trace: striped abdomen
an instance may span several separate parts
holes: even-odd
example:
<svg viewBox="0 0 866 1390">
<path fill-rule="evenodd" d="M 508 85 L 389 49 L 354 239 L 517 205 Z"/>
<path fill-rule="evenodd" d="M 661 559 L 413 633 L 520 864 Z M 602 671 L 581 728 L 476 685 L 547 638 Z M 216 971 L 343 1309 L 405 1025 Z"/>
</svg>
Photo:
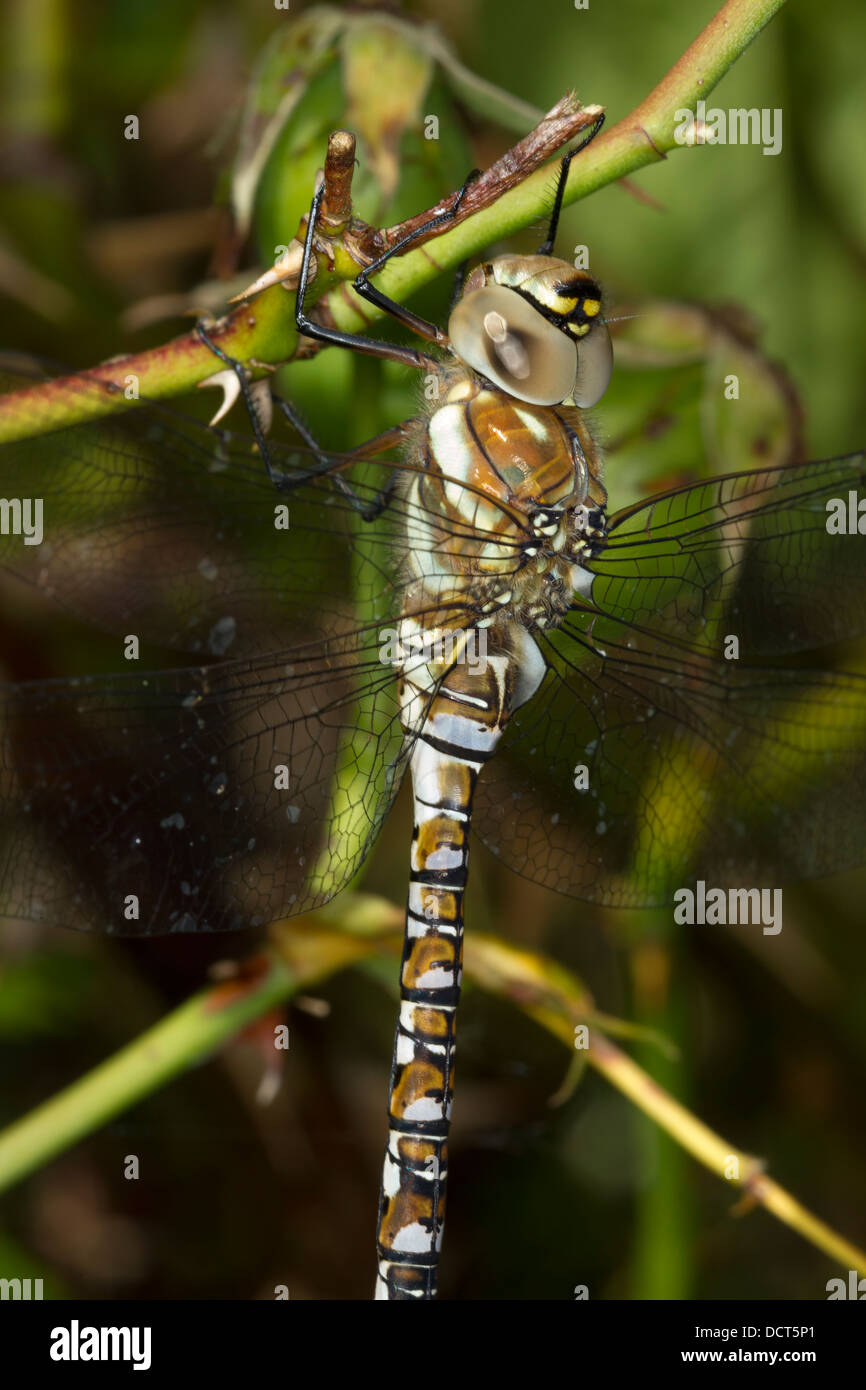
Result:
<svg viewBox="0 0 866 1390">
<path fill-rule="evenodd" d="M 414 802 L 414 827 L 401 980 L 401 1009 L 396 1033 L 389 1102 L 389 1131 L 379 1202 L 377 1299 L 435 1297 L 436 1269 L 443 1228 L 448 1137 L 454 1078 L 456 1019 L 462 972 L 463 903 L 468 867 L 468 837 L 474 788 L 483 763 L 493 754 L 510 712 L 533 694 L 544 672 L 543 661 L 531 637 L 517 625 L 503 618 L 487 631 L 487 658 L 457 663 L 443 673 L 434 662 L 407 663 L 400 681 L 406 731 L 418 730 L 411 759 Z"/>
</svg>

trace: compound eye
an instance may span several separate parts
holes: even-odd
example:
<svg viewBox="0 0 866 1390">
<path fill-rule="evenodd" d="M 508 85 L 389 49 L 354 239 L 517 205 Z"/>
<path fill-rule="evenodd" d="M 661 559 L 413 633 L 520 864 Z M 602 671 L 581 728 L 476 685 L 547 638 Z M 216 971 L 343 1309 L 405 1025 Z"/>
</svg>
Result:
<svg viewBox="0 0 866 1390">
<path fill-rule="evenodd" d="M 587 408 L 594 406 L 604 394 L 610 382 L 613 369 L 613 351 L 609 331 L 603 320 L 597 320 L 589 332 L 578 344 L 578 364 L 573 393 L 574 402 L 578 407 Z"/>
<path fill-rule="evenodd" d="M 578 369 L 578 350 L 574 342 L 515 291 L 503 286 L 491 285 L 470 292 L 456 305 L 450 317 L 448 330 L 454 352 L 464 362 L 516 398 L 528 403 L 540 405 L 559 404 L 572 394 Z"/>
</svg>

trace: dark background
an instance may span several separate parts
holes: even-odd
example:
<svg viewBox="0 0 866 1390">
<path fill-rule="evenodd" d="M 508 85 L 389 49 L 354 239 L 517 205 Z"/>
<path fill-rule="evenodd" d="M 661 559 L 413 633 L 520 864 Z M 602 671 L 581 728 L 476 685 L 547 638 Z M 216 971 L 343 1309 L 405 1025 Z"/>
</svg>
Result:
<svg viewBox="0 0 866 1390">
<path fill-rule="evenodd" d="M 285 1085 L 272 1108 L 255 1106 L 260 1057 L 241 1041 L 34 1175 L 0 1204 L 0 1272 L 44 1277 L 49 1297 L 266 1298 L 283 1282 L 295 1298 L 367 1297 L 369 1287 L 394 1000 L 370 977 L 353 971 L 323 988 L 327 1017 L 293 1009 Z M 81 366 L 179 333 L 184 321 L 139 311 L 159 296 L 176 313 L 198 284 L 227 271 L 225 185 L 236 112 L 260 46 L 292 17 L 264 3 L 158 0 L 109 4 L 17 1 L 8 7 L 2 42 L 4 224 L 0 244 L 3 344 Z M 799 1 L 786 7 L 709 99 L 711 105 L 783 108 L 784 150 L 774 159 L 749 146 L 678 152 L 634 180 L 654 204 L 612 186 L 566 213 L 561 244 L 586 243 L 613 305 L 678 299 L 737 306 L 751 316 L 764 353 L 787 369 L 801 408 L 805 453 L 818 457 L 853 449 L 864 441 L 863 356 L 866 151 L 862 137 L 866 12 L 853 0 L 826 9 Z M 543 891 L 511 874 L 476 844 L 466 920 L 473 927 L 545 950 L 583 978 L 603 1011 L 663 1028 L 682 1049 L 676 1064 L 642 1047 L 639 1060 L 729 1142 L 765 1159 L 773 1175 L 809 1208 L 856 1243 L 866 1240 L 862 1190 L 866 1146 L 863 873 L 785 891 L 785 930 L 775 939 L 749 928 L 672 928 L 660 914 L 606 912 Z M 443 1297 L 568 1299 L 579 1283 L 595 1298 L 821 1298 L 836 1266 L 762 1211 L 732 1219 L 736 1194 L 661 1136 L 603 1081 L 590 1073 L 562 1108 L 547 1106 L 569 1062 L 561 1047 L 513 1008 L 469 989 L 463 1007 Z M 0 928 L 0 1116 L 11 1122 L 145 1029 L 202 982 L 208 961 L 244 950 L 243 941 L 177 940 L 123 946 L 5 920 Z M 468 67 L 545 110 L 569 87 L 606 106 L 611 124 L 642 99 L 715 11 L 711 2 L 609 0 L 579 12 L 564 0 L 439 0 L 407 10 L 441 26 Z M 291 372 L 291 389 L 329 443 L 359 437 L 401 417 L 401 385 L 386 374 L 365 421 L 345 415 L 356 382 L 351 361 L 331 351 Z M 451 108 L 442 171 L 412 170 L 391 219 L 417 211 L 513 142 L 507 132 Z M 47 615 L 22 630 L 13 589 L 0 589 L 0 668 L 18 670 L 21 644 L 45 675 L 80 668 L 82 638 Z M 404 793 L 381 837 L 362 886 L 402 900 L 410 817 Z M 308 198 L 318 132 L 290 180 L 299 211 Z M 672 460 L 643 438 L 648 477 L 664 475 Z M 615 436 L 623 397 L 597 412 L 602 437 Z M 141 115 L 142 139 L 132 146 L 117 134 L 129 111 Z M 122 1157 L 142 1155 L 143 1180 L 123 1181 Z"/>
</svg>

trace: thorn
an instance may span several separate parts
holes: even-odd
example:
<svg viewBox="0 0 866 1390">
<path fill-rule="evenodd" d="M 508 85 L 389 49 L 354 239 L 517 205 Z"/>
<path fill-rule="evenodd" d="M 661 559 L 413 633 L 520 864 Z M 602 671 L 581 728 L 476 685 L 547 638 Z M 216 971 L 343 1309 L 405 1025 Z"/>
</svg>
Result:
<svg viewBox="0 0 866 1390">
<path fill-rule="evenodd" d="M 255 1100 L 257 1105 L 264 1107 L 271 1105 L 279 1092 L 282 1084 L 282 1069 L 276 1065 L 269 1065 L 262 1075 L 255 1094 Z"/>
<path fill-rule="evenodd" d="M 263 433 L 269 434 L 273 418 L 273 400 L 269 378 L 261 378 L 249 384 L 255 412 Z"/>
<path fill-rule="evenodd" d="M 277 262 L 240 293 L 230 298 L 227 302 L 234 303 L 245 300 L 277 284 L 282 284 L 285 289 L 296 289 L 303 256 L 303 246 L 296 238 Z M 292 280 L 291 284 L 285 282 Z"/>
<path fill-rule="evenodd" d="M 197 384 L 201 387 L 219 387 L 223 392 L 223 399 L 218 409 L 209 422 L 210 426 L 218 424 L 234 406 L 241 392 L 240 382 L 237 372 L 231 368 L 225 368 Z M 261 378 L 248 384 L 252 406 L 264 434 L 269 433 L 273 417 L 273 399 L 268 378 Z"/>
<path fill-rule="evenodd" d="M 296 995 L 293 1001 L 294 1006 L 298 1009 L 303 1011 L 316 1018 L 325 1018 L 329 1016 L 331 1011 L 331 1006 L 329 1002 L 319 998 L 303 995 Z"/>
<path fill-rule="evenodd" d="M 211 426 L 216 425 L 227 413 L 235 403 L 240 393 L 240 382 L 235 371 L 230 368 L 224 368 L 197 384 L 200 388 L 217 387 L 224 391 L 223 400 L 219 408 L 210 421 Z"/>
</svg>

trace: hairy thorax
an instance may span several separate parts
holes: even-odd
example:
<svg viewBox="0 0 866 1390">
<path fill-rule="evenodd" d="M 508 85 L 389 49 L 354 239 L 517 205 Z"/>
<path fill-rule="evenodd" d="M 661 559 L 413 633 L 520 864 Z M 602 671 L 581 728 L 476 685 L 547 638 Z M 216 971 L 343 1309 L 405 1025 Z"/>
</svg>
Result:
<svg viewBox="0 0 866 1390">
<path fill-rule="evenodd" d="M 442 369 L 438 401 L 420 428 L 414 451 L 420 465 L 408 488 L 406 563 L 410 578 L 406 612 L 418 612 L 441 603 L 443 613 L 472 613 L 478 626 L 490 625 L 501 614 L 528 628 L 556 626 L 580 593 L 587 593 L 591 577 L 582 565 L 603 546 L 605 494 L 598 451 L 580 411 L 568 406 L 545 407 L 525 404 L 462 369 Z"/>
</svg>

